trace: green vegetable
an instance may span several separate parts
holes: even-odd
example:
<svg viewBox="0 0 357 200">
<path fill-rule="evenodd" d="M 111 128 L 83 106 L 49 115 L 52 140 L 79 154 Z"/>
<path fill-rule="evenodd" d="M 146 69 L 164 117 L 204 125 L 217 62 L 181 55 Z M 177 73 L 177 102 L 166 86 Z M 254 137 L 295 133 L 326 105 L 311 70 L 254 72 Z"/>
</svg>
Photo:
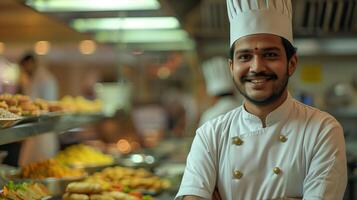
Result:
<svg viewBox="0 0 357 200">
<path fill-rule="evenodd" d="M 15 185 L 13 181 L 9 181 L 9 184 L 8 182 L 7 186 L 9 189 L 10 190 L 15 190 Z"/>
<path fill-rule="evenodd" d="M 14 191 L 19 190 L 25 190 L 27 186 L 27 183 L 20 183 L 16 184 L 12 181 L 8 181 L 10 182 L 6 185 L 9 189 L 10 190 Z"/>
<path fill-rule="evenodd" d="M 152 199 L 150 195 L 144 195 L 142 198 L 142 200 L 151 200 Z"/>
<path fill-rule="evenodd" d="M 127 186 L 126 185 L 123 189 L 123 192 L 128 193 L 132 190 Z"/>
</svg>

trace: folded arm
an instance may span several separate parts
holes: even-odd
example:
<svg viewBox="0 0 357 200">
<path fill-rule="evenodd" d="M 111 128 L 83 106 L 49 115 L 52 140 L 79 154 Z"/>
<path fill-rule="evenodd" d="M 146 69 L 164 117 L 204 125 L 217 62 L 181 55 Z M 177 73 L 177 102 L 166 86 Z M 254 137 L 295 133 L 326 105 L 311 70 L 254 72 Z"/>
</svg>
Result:
<svg viewBox="0 0 357 200">
<path fill-rule="evenodd" d="M 329 121 L 328 125 L 321 131 L 315 142 L 312 154 L 312 158 L 304 182 L 303 190 L 304 192 L 304 199 L 329 200 L 336 200 L 343 199 L 343 197 L 347 182 L 347 172 L 344 137 L 342 128 L 336 121 Z"/>
</svg>

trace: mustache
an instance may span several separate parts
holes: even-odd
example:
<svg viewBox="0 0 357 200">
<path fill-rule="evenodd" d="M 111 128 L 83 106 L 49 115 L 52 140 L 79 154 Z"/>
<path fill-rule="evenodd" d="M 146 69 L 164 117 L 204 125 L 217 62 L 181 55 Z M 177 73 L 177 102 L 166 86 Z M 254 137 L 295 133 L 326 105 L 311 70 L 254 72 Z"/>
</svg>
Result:
<svg viewBox="0 0 357 200">
<path fill-rule="evenodd" d="M 277 75 L 273 73 L 269 73 L 269 74 L 265 72 L 260 72 L 258 73 L 251 73 L 245 76 L 243 76 L 239 79 L 243 82 L 244 81 L 249 81 L 253 79 L 260 78 L 265 78 L 270 80 L 274 80 L 278 79 Z"/>
</svg>

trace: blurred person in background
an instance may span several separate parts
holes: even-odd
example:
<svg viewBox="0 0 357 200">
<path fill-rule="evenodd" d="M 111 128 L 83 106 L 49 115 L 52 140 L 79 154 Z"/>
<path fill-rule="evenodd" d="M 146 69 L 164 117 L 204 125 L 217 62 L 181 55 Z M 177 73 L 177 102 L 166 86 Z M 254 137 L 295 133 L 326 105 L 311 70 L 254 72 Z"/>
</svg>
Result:
<svg viewBox="0 0 357 200">
<path fill-rule="evenodd" d="M 19 71 L 18 69 L 18 65 L 9 61 L 4 56 L 0 56 L 0 92 L 1 94 L 6 93 L 13 94 L 17 92 L 17 87 L 18 75 Z M 9 144 L 0 145 L 0 150 L 8 152 L 6 153 L 0 153 L 2 155 L 6 155 L 3 161 L 3 164 L 5 164 L 13 166 L 18 166 L 18 158 L 21 145 L 21 141 L 17 141 L 19 142 L 7 143 Z"/>
<path fill-rule="evenodd" d="M 183 137 L 192 136 L 192 134 L 197 125 L 197 106 L 195 101 L 189 89 L 185 87 L 184 83 L 175 80 L 168 83 L 168 89 L 164 91 L 161 95 L 161 101 L 167 113 L 168 117 L 168 130 L 171 136 L 178 137 Z"/>
<path fill-rule="evenodd" d="M 45 66 L 39 65 L 38 61 L 34 54 L 31 52 L 25 54 L 21 59 L 19 64 L 20 66 L 19 93 L 30 96 L 33 101 L 37 98 L 41 98 L 46 100 L 51 101 L 57 100 L 58 96 L 58 87 L 57 82 L 54 76 Z M 59 148 L 59 141 L 55 133 L 50 132 L 32 137 L 23 141 L 21 149 L 19 161 L 19 165 L 22 166 L 28 164 L 28 163 L 46 159 L 53 157 L 57 152 Z"/>
<path fill-rule="evenodd" d="M 213 96 L 214 100 L 214 104 L 205 111 L 201 116 L 199 124 L 200 126 L 209 120 L 236 108 L 241 104 L 234 92 L 234 87 L 233 82 L 230 75 L 229 66 L 226 58 L 222 57 L 214 57 L 204 62 L 202 67 L 208 95 Z"/>
<path fill-rule="evenodd" d="M 39 64 L 37 59 L 33 53 L 29 52 L 24 55 L 20 61 L 19 66 L 20 64 L 19 92 L 25 95 L 30 96 L 33 100 L 37 98 L 42 98 L 46 100 L 52 101 L 57 100 L 58 96 L 58 87 L 57 82 L 53 74 L 44 66 Z"/>
<path fill-rule="evenodd" d="M 296 50 L 293 45 L 292 22 L 292 7 L 291 0 L 278 1 L 270 0 L 226 0 L 230 25 L 230 42 L 231 50 L 229 61 L 230 71 L 236 87 L 244 98 L 243 105 L 202 125 L 198 128 L 190 150 L 180 188 L 175 199 L 194 200 L 211 199 L 236 200 L 271 199 L 342 200 L 347 182 L 347 168 L 344 135 L 343 129 L 337 120 L 327 113 L 301 103 L 294 99 L 289 93 L 287 87 L 289 79 L 294 73 L 297 66 L 297 57 Z"/>
</svg>

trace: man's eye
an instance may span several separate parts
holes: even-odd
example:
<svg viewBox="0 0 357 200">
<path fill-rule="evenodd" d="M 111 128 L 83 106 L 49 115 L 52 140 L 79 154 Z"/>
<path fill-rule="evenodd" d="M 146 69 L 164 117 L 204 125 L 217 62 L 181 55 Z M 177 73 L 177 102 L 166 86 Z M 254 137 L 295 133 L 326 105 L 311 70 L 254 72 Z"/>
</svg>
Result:
<svg viewBox="0 0 357 200">
<path fill-rule="evenodd" d="M 273 52 L 266 52 L 268 53 L 264 53 L 264 57 L 273 58 L 275 58 L 279 56 L 277 53 Z"/>
<path fill-rule="evenodd" d="M 238 60 L 243 61 L 249 60 L 251 57 L 251 55 L 247 54 L 243 54 L 238 56 Z"/>
</svg>

